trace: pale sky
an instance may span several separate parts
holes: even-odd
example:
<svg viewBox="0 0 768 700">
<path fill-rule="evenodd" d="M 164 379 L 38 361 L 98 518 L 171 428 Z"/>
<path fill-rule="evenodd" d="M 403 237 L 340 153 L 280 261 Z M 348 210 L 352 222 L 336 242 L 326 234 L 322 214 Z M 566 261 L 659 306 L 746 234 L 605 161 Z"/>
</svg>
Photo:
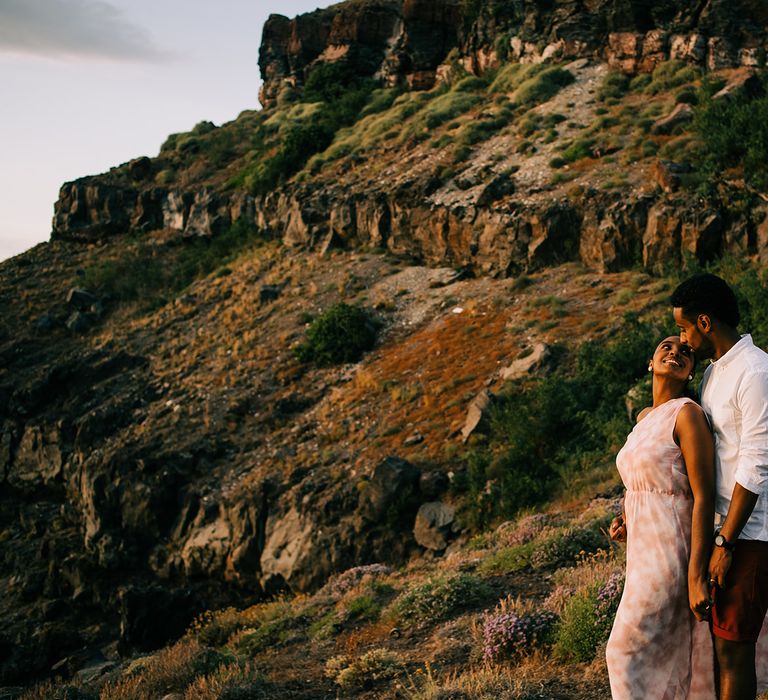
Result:
<svg viewBox="0 0 768 700">
<path fill-rule="evenodd" d="M 85 175 L 97 174 L 140 155 L 155 156 L 168 133 L 190 130 L 198 121 L 211 120 L 217 125 L 235 118 L 242 110 L 258 108 L 259 72 L 257 62 L 263 24 L 271 12 L 292 16 L 333 4 L 330 0 L 220 0 L 216 3 L 185 0 L 0 0 L 0 261 L 49 239 L 54 205 L 61 184 Z"/>
</svg>

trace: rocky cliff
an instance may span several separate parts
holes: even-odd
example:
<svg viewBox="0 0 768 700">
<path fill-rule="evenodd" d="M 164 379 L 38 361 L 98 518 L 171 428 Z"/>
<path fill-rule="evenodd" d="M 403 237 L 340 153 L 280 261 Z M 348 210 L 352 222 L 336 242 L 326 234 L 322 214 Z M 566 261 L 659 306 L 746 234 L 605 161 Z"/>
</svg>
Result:
<svg viewBox="0 0 768 700">
<path fill-rule="evenodd" d="M 174 637 L 203 609 L 256 600 L 282 590 L 309 591 L 351 564 L 441 554 L 460 533 L 453 520 L 450 483 L 455 466 L 446 447 L 457 443 L 468 409 L 479 421 L 489 385 L 517 375 L 500 371 L 509 361 L 559 337 L 607 332 L 625 307 L 639 312 L 660 302 L 649 275 L 625 271 L 641 267 L 650 274 L 723 255 L 768 261 L 768 226 L 764 201 L 736 170 L 716 176 L 706 196 L 688 182 L 698 175 L 688 156 L 698 145 L 691 126 L 698 98 L 724 102 L 763 90 L 755 68 L 763 62 L 768 19 L 761 3 L 508 2 L 353 0 L 293 19 L 272 15 L 265 28 L 260 58 L 265 108 L 217 128 L 205 121 L 186 134 L 171 135 L 156 158 L 141 157 L 103 174 L 64 184 L 56 205 L 51 242 L 1 266 L 0 305 L 0 550 L 4 564 L 0 683 L 21 683 L 32 675 L 78 668 L 77 648 L 143 651 Z M 311 317 L 341 298 L 374 307 L 387 328 L 379 349 L 360 366 L 310 370 L 292 354 Z M 354 118 L 329 126 L 327 103 L 303 100 L 303 87 L 317 65 L 341 65 L 367 99 Z M 183 258 L 189 250 L 238 243 L 234 230 L 258 245 L 207 275 L 201 262 Z M 196 264 L 197 280 L 180 288 L 170 279 L 159 300 L 147 292 L 166 269 L 186 271 Z M 128 304 L 98 288 L 102 280 L 141 279 Z M 572 299 L 567 321 L 544 317 L 537 299 Z"/>
</svg>

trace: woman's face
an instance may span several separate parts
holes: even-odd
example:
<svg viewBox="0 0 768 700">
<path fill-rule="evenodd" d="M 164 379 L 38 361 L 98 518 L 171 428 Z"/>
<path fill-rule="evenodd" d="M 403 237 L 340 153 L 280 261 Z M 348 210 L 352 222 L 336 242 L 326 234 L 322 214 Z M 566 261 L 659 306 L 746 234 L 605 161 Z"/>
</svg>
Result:
<svg viewBox="0 0 768 700">
<path fill-rule="evenodd" d="M 655 375 L 668 377 L 680 380 L 684 383 L 688 381 L 688 377 L 693 373 L 694 365 L 694 354 L 691 347 L 681 341 L 679 336 L 670 336 L 661 341 L 655 351 L 652 359 L 653 371 Z"/>
</svg>

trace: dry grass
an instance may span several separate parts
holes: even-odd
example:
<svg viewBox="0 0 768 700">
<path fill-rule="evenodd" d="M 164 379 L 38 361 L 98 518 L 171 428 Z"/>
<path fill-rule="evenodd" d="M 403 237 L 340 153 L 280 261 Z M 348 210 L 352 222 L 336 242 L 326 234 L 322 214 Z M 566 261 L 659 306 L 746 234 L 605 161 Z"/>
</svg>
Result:
<svg viewBox="0 0 768 700">
<path fill-rule="evenodd" d="M 213 672 L 224 660 L 222 656 L 203 646 L 195 639 L 184 639 L 152 656 L 139 658 L 130 665 L 119 680 L 106 686 L 100 694 L 100 700 L 154 700 L 172 692 L 182 692 L 202 674 Z"/>
</svg>

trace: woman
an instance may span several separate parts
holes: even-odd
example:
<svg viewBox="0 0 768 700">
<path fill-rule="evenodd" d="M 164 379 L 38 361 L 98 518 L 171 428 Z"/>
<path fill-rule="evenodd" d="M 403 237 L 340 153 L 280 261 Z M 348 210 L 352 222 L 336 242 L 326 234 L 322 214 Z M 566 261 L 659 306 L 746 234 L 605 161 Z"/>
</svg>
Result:
<svg viewBox="0 0 768 700">
<path fill-rule="evenodd" d="M 707 623 L 711 605 L 708 572 L 714 514 L 714 443 L 703 409 L 684 394 L 695 368 L 693 350 L 673 335 L 659 344 L 648 367 L 653 374 L 653 406 L 640 412 L 637 423 L 617 457 L 617 465 L 626 489 L 624 515 L 611 524 L 611 537 L 627 541 L 627 567 L 625 587 L 606 651 L 613 700 L 711 700 L 715 697 L 711 639 Z"/>
</svg>

